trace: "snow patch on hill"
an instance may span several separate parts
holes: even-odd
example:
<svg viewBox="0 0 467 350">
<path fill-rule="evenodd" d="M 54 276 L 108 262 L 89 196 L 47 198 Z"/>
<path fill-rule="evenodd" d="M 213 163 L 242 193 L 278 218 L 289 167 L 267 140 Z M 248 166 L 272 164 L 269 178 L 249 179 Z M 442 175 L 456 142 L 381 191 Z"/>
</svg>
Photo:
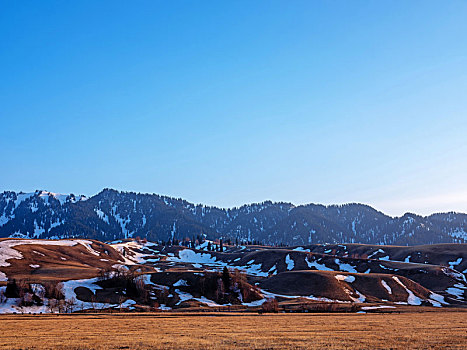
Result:
<svg viewBox="0 0 467 350">
<path fill-rule="evenodd" d="M 338 259 L 336 257 L 335 262 L 339 267 L 339 271 L 354 273 L 355 273 L 359 272 L 351 265 L 347 263 L 342 262 Z"/>
<path fill-rule="evenodd" d="M 400 285 L 405 289 L 408 294 L 407 304 L 412 305 L 421 305 L 421 301 L 422 302 L 420 298 L 414 295 L 414 293 L 401 282 L 398 277 L 394 276 L 392 278 Z"/>
<path fill-rule="evenodd" d="M 305 260 L 305 261 L 310 269 L 313 267 L 317 270 L 330 271 L 334 271 L 334 269 L 329 268 L 323 264 L 319 263 L 316 261 L 309 261 L 307 257 Z"/>
<path fill-rule="evenodd" d="M 351 275 L 335 275 L 335 278 L 340 281 L 344 281 L 350 283 L 354 282 L 355 281 L 355 277 Z"/>
<path fill-rule="evenodd" d="M 386 281 L 382 280 L 381 279 L 381 283 L 386 290 L 387 290 L 389 294 L 392 294 L 392 290 L 389 285 L 388 285 Z"/>
<path fill-rule="evenodd" d="M 293 259 L 291 259 L 290 254 L 287 254 L 286 258 L 285 256 L 285 261 L 287 268 L 287 270 L 293 270 L 295 264 Z"/>
</svg>

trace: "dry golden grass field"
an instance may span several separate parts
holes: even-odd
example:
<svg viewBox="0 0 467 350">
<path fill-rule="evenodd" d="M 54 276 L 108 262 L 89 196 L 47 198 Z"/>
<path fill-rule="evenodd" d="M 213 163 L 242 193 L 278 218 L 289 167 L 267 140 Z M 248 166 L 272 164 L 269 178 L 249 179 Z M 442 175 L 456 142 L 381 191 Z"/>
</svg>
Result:
<svg viewBox="0 0 467 350">
<path fill-rule="evenodd" d="M 388 314 L 275 314 L 269 315 L 247 314 L 208 314 L 204 315 L 176 314 L 98 314 L 76 315 L 0 315 L 0 347 L 4 349 L 230 349 L 234 348 L 255 349 L 467 349 L 467 312 L 435 312 Z"/>
</svg>

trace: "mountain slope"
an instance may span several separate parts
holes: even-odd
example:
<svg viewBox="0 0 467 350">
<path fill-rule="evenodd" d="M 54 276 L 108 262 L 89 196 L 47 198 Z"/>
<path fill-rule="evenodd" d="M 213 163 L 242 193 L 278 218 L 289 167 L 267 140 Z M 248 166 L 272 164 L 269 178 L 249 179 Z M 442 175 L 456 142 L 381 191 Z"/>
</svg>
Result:
<svg viewBox="0 0 467 350">
<path fill-rule="evenodd" d="M 202 235 L 213 239 L 217 238 L 259 241 L 269 244 L 279 244 L 296 245 L 346 242 L 350 243 L 412 245 L 446 243 L 467 243 L 467 215 L 459 213 L 439 213 L 424 217 L 408 213 L 401 217 L 390 217 L 366 205 L 354 204 L 324 206 L 315 204 L 296 206 L 290 203 L 274 203 L 269 201 L 228 209 L 193 204 L 181 199 L 151 194 L 142 194 L 105 189 L 96 195 L 89 198 L 72 195 L 61 195 L 44 191 L 38 191 L 26 194 L 8 191 L 0 194 L 0 237 L 41 238 L 58 238 L 85 237 L 104 241 L 139 236 L 155 241 L 181 240 Z"/>
</svg>

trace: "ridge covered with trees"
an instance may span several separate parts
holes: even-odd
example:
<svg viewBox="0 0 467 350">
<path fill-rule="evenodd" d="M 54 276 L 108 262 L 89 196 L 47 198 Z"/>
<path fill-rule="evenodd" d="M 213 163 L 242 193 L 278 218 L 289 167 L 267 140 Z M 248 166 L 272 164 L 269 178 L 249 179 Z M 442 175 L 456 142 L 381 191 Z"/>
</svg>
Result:
<svg viewBox="0 0 467 350">
<path fill-rule="evenodd" d="M 96 195 L 89 198 L 72 195 L 60 195 L 44 191 L 29 193 L 3 192 L 0 196 L 0 237 L 41 238 L 57 238 L 84 237 L 106 241 L 139 236 L 157 242 L 181 242 L 201 236 L 212 240 L 217 239 L 281 246 L 288 245 L 331 243 L 354 243 L 400 245 L 411 245 L 445 243 L 467 243 L 467 215 L 462 213 L 439 213 L 424 217 L 410 213 L 397 217 L 390 217 L 367 205 L 355 203 L 329 206 L 311 204 L 296 206 L 290 203 L 268 201 L 227 209 L 190 203 L 186 200 L 153 194 L 145 194 L 105 189 Z"/>
</svg>

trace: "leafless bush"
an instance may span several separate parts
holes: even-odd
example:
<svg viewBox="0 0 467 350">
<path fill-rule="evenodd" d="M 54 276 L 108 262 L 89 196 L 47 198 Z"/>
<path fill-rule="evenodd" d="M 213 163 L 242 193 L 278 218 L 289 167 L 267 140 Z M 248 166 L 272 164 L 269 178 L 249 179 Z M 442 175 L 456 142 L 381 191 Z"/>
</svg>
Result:
<svg viewBox="0 0 467 350">
<path fill-rule="evenodd" d="M 4 291 L 2 289 L 0 292 L 0 303 L 5 303 L 7 299 L 7 298 Z"/>
<path fill-rule="evenodd" d="M 169 302 L 170 298 L 168 297 L 169 293 L 169 289 L 167 288 L 162 288 L 160 289 L 156 289 L 154 290 L 154 294 L 160 305 L 161 304 L 166 304 Z"/>
<path fill-rule="evenodd" d="M 19 289 L 20 293 L 23 292 L 23 293 L 30 290 L 30 283 L 28 281 L 24 280 L 18 280 L 17 283 L 17 288 Z"/>
<path fill-rule="evenodd" d="M 279 307 L 278 302 L 276 298 L 268 298 L 262 305 L 262 309 L 261 307 L 262 312 L 267 312 L 271 313 L 272 312 L 277 313 L 279 309 Z"/>
<path fill-rule="evenodd" d="M 91 298 L 91 306 L 92 310 L 96 310 L 98 304 L 97 303 L 95 295 L 92 295 Z"/>
<path fill-rule="evenodd" d="M 99 305 L 100 312 L 101 311 L 103 311 L 109 308 L 110 304 L 109 300 L 106 300 L 102 302 Z"/>
<path fill-rule="evenodd" d="M 234 271 L 230 271 L 231 278 L 234 285 L 236 284 L 239 285 L 243 283 L 247 283 L 247 276 L 245 272 L 237 269 L 232 270 Z"/>
<path fill-rule="evenodd" d="M 48 299 L 47 306 L 49 312 L 54 313 L 58 306 L 58 300 L 56 299 Z"/>
<path fill-rule="evenodd" d="M 217 281 L 217 287 L 215 293 L 215 301 L 221 303 L 222 303 L 225 295 L 225 291 L 224 284 L 221 278 L 218 278 Z"/>
<path fill-rule="evenodd" d="M 63 300 L 65 297 L 63 290 L 63 284 L 60 282 L 55 281 L 52 281 L 48 282 L 44 282 L 43 284 L 45 291 L 45 297 L 51 299 Z"/>
<path fill-rule="evenodd" d="M 102 281 L 107 280 L 111 278 L 114 272 L 111 268 L 100 269 L 98 276 L 98 281 Z"/>
<path fill-rule="evenodd" d="M 29 306 L 33 305 L 33 294 L 29 292 L 25 292 L 23 289 L 20 294 L 19 306 Z"/>
<path fill-rule="evenodd" d="M 242 296 L 244 302 L 248 302 L 256 300 L 258 300 L 258 296 L 260 292 L 260 288 L 255 285 L 244 284 L 241 288 L 241 292 Z"/>
<path fill-rule="evenodd" d="M 66 301 L 63 299 L 57 301 L 58 312 L 61 313 L 67 312 L 66 311 Z"/>
<path fill-rule="evenodd" d="M 123 303 L 124 303 L 126 298 L 123 296 L 119 296 L 118 302 L 119 306 L 119 310 L 120 312 L 122 311 Z"/>
<path fill-rule="evenodd" d="M 312 312 L 327 312 L 331 313 L 338 312 L 356 312 L 358 309 L 357 305 L 353 303 L 352 305 L 345 304 L 341 304 L 336 302 L 321 302 L 319 303 L 310 303 L 306 305 L 303 305 L 301 311 Z"/>
<path fill-rule="evenodd" d="M 45 298 L 45 289 L 43 285 L 41 284 L 31 284 L 31 289 L 33 294 L 34 294 L 39 298 L 42 300 Z"/>
<path fill-rule="evenodd" d="M 73 297 L 69 299 L 66 299 L 65 302 L 65 306 L 67 314 L 68 312 L 72 313 L 74 309 L 77 304 L 77 302 L 75 298 Z"/>
</svg>

